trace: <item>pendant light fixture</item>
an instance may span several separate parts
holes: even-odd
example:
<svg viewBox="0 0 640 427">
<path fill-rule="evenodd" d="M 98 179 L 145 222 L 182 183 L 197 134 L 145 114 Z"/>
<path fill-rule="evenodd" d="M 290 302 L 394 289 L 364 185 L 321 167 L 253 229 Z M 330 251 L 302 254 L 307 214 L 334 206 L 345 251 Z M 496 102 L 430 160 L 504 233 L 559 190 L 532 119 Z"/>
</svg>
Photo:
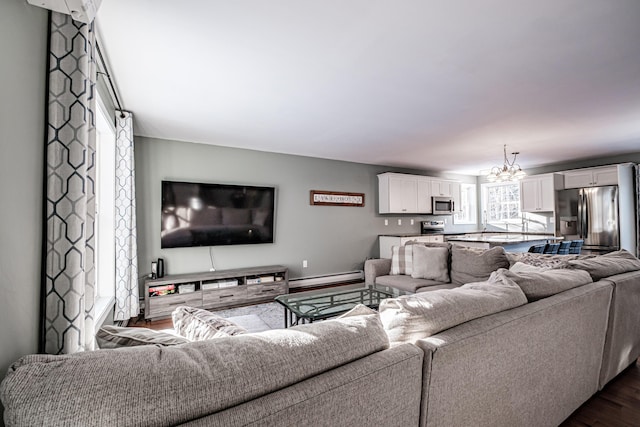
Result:
<svg viewBox="0 0 640 427">
<path fill-rule="evenodd" d="M 513 160 L 509 162 L 506 151 L 506 143 L 503 148 L 504 156 L 504 163 L 502 167 L 496 166 L 493 167 L 487 177 L 488 182 L 499 182 L 518 181 L 527 175 L 516 162 L 517 155 L 521 153 L 517 152 L 512 152 Z"/>
</svg>

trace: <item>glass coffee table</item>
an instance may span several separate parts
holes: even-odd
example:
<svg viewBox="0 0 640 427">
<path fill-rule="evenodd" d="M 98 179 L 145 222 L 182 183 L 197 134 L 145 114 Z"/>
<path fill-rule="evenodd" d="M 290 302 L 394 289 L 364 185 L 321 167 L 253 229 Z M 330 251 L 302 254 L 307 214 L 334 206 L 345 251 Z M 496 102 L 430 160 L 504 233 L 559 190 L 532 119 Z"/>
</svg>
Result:
<svg viewBox="0 0 640 427">
<path fill-rule="evenodd" d="M 277 296 L 274 300 L 284 307 L 285 313 L 285 328 L 303 323 L 321 320 L 340 315 L 350 310 L 360 303 L 376 310 L 382 300 L 394 296 L 393 292 L 383 288 L 371 287 L 361 287 L 354 289 L 334 288 L 327 290 L 304 292 Z"/>
</svg>

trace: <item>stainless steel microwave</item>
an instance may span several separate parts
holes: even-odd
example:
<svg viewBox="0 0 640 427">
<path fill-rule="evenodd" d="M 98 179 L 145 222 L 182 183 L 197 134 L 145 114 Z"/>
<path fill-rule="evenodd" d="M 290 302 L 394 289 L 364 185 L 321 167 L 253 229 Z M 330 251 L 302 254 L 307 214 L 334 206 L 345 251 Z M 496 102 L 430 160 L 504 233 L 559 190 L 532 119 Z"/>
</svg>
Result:
<svg viewBox="0 0 640 427">
<path fill-rule="evenodd" d="M 452 197 L 437 197 L 433 196 L 432 199 L 432 215 L 449 215 L 454 213 L 455 207 L 454 202 Z"/>
</svg>

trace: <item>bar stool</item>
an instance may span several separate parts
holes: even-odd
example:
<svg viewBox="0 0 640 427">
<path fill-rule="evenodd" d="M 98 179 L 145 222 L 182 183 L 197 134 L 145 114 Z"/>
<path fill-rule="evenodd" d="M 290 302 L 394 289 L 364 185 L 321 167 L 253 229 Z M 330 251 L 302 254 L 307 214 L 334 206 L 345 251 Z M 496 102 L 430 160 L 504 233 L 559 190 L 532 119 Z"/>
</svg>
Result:
<svg viewBox="0 0 640 427">
<path fill-rule="evenodd" d="M 544 253 L 544 250 L 546 246 L 546 244 L 540 244 L 538 245 L 533 245 L 529 248 L 528 252 L 531 253 Z"/>
<path fill-rule="evenodd" d="M 557 253 L 563 255 L 569 254 L 569 251 L 572 241 L 562 241 L 564 242 L 560 242 L 560 245 Z"/>
<path fill-rule="evenodd" d="M 583 246 L 584 240 L 580 239 L 582 240 L 575 240 L 571 241 L 571 244 L 569 250 L 569 254 L 580 254 L 582 246 Z"/>
<path fill-rule="evenodd" d="M 560 243 L 548 243 L 545 247 L 543 254 L 558 254 L 559 246 L 560 248 Z"/>
</svg>

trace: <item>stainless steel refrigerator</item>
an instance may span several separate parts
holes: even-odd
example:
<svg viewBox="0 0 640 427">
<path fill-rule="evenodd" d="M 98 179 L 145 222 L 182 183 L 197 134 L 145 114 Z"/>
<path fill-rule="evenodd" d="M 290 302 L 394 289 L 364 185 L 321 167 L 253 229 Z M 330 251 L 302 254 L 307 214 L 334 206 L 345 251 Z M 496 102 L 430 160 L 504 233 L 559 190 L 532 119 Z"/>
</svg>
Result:
<svg viewBox="0 0 640 427">
<path fill-rule="evenodd" d="M 584 239 L 583 250 L 591 252 L 607 252 L 620 249 L 620 226 L 619 215 L 618 186 L 603 186 L 557 191 L 556 228 L 557 234 L 564 236 L 565 240 Z"/>
</svg>

